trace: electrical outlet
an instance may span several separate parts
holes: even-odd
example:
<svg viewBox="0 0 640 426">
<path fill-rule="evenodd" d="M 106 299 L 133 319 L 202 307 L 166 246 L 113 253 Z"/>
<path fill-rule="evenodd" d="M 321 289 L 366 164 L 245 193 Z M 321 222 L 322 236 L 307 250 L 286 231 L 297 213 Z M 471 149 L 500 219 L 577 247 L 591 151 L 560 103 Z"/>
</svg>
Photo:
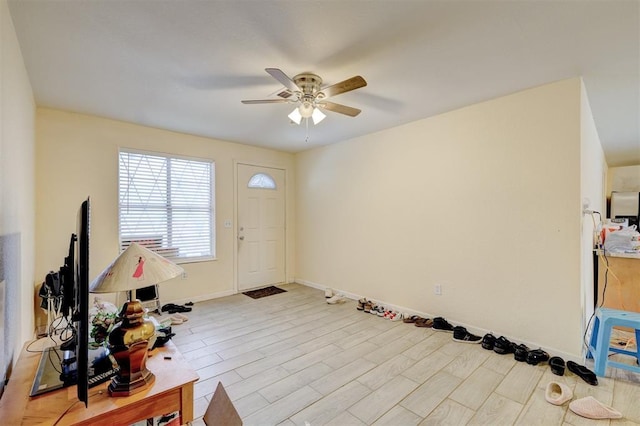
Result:
<svg viewBox="0 0 640 426">
<path fill-rule="evenodd" d="M 441 284 L 436 284 L 434 287 L 434 291 L 435 295 L 442 295 L 442 288 Z"/>
<path fill-rule="evenodd" d="M 182 279 L 187 279 L 188 277 L 188 275 L 186 271 L 183 271 L 182 275 L 181 276 Z"/>
</svg>

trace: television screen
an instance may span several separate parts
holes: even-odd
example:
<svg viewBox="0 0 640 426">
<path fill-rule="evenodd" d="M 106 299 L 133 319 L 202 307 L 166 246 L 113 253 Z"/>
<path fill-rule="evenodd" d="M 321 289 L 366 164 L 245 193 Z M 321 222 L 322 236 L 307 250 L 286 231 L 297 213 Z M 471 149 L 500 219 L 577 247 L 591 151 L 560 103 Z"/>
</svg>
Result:
<svg viewBox="0 0 640 426">
<path fill-rule="evenodd" d="M 76 323 L 77 335 L 77 348 L 76 352 L 77 366 L 77 397 L 88 406 L 88 363 L 89 315 L 89 245 L 90 223 L 90 200 L 89 198 L 82 203 L 78 213 L 77 228 L 77 243 L 78 247 L 76 259 L 76 304 L 77 314 L 74 319 Z"/>
<path fill-rule="evenodd" d="M 71 235 L 69 250 L 59 274 L 61 278 L 63 289 L 62 315 L 69 321 L 73 336 L 58 347 L 50 348 L 43 351 L 30 394 L 32 396 L 60 388 L 77 384 L 77 397 L 88 406 L 88 388 L 107 380 L 116 372 L 107 348 L 103 347 L 89 349 L 90 320 L 89 315 L 89 252 L 90 230 L 90 198 L 81 203 L 78 213 L 76 233 Z"/>
</svg>

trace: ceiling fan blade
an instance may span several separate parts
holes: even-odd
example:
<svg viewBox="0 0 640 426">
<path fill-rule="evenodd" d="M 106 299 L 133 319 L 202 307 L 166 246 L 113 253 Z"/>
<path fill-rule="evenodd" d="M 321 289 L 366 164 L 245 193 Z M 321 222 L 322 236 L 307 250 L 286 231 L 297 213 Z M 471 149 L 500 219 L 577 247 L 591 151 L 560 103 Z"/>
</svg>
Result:
<svg viewBox="0 0 640 426">
<path fill-rule="evenodd" d="M 262 100 L 242 100 L 241 102 L 244 104 L 261 104 L 280 103 L 289 103 L 290 101 L 286 99 L 264 99 Z"/>
<path fill-rule="evenodd" d="M 284 72 L 279 69 L 275 68 L 266 68 L 265 71 L 291 91 L 295 92 L 300 91 L 302 90 L 296 85 L 294 81 L 289 78 Z"/>
<path fill-rule="evenodd" d="M 362 110 L 344 105 L 331 102 L 322 102 L 317 105 L 323 108 L 335 112 L 339 113 L 353 117 L 357 116 Z"/>
<path fill-rule="evenodd" d="M 359 76 L 355 76 L 351 78 L 327 87 L 320 91 L 325 94 L 325 98 L 334 96 L 350 91 L 366 86 L 367 84 L 363 77 Z"/>
</svg>

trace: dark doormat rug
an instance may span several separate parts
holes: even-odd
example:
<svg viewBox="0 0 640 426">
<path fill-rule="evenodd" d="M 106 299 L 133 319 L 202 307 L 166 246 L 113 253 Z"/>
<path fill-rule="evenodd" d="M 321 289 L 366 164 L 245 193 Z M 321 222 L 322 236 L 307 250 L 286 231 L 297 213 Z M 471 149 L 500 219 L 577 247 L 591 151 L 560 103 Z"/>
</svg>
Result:
<svg viewBox="0 0 640 426">
<path fill-rule="evenodd" d="M 277 294 L 284 292 L 286 292 L 286 290 L 274 286 L 270 286 L 265 288 L 244 292 L 243 294 L 255 299 Z"/>
</svg>

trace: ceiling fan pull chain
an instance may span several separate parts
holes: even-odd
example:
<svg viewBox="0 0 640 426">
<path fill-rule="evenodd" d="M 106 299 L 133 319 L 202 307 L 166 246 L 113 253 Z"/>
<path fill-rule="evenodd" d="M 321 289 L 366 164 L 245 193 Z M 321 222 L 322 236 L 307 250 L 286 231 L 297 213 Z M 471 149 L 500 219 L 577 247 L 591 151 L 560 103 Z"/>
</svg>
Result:
<svg viewBox="0 0 640 426">
<path fill-rule="evenodd" d="M 306 143 L 308 143 L 309 139 L 309 118 L 305 118 L 306 133 L 305 142 Z"/>
</svg>

